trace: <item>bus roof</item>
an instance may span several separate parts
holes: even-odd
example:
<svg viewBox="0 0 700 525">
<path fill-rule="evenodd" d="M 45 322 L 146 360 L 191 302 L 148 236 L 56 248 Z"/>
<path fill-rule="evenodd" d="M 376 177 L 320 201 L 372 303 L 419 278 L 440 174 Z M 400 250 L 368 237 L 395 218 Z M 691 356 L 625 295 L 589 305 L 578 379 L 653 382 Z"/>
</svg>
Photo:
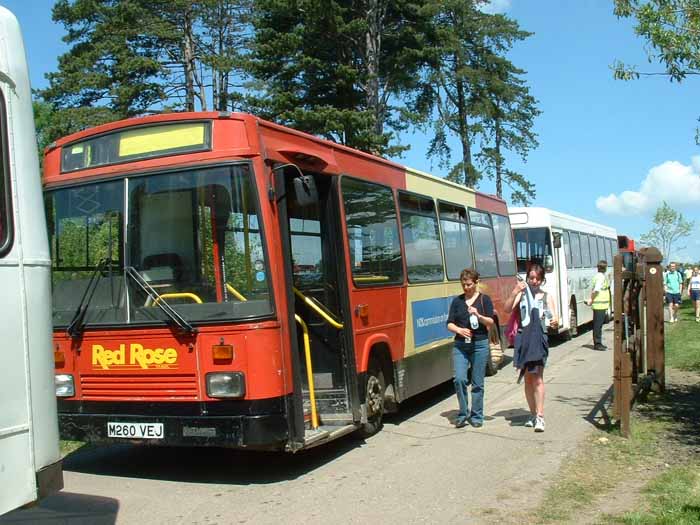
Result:
<svg viewBox="0 0 700 525">
<path fill-rule="evenodd" d="M 245 123 L 248 130 L 247 143 L 251 155 L 255 148 L 273 160 L 304 163 L 303 158 L 316 160 L 326 173 L 340 174 L 343 172 L 340 157 L 348 158 L 380 164 L 389 169 L 400 170 L 415 177 L 442 184 L 452 188 L 475 193 L 479 201 L 479 207 L 502 209 L 505 201 L 493 195 L 489 195 L 453 182 L 338 143 L 262 119 L 253 115 L 244 113 L 215 112 L 177 112 L 131 118 L 112 122 L 84 130 L 62 137 L 47 147 L 45 151 L 47 158 L 44 172 L 45 182 L 58 182 L 58 178 L 65 180 L 109 174 L 119 171 L 144 169 L 144 162 L 130 162 L 130 168 L 126 168 L 127 164 L 108 165 L 85 169 L 78 172 L 60 175 L 60 161 L 57 150 L 65 146 L 95 137 L 131 127 L 140 127 L 162 123 L 211 120 L 228 121 L 236 120 Z M 234 154 L 246 155 L 241 147 L 237 151 L 227 150 L 225 155 L 229 158 Z M 194 159 L 190 156 L 175 160 L 190 163 L 203 158 Z M 210 160 L 218 155 L 209 152 L 205 155 L 197 155 Z M 256 130 L 263 138 L 250 136 L 251 130 Z M 277 139 L 282 134 L 284 138 L 285 146 L 280 145 Z M 290 138 L 296 143 L 297 149 L 288 145 Z M 218 143 L 213 149 L 219 148 Z"/>
<path fill-rule="evenodd" d="M 542 227 L 546 226 L 600 234 L 616 238 L 616 231 L 614 228 L 560 212 L 548 208 L 540 207 L 509 207 L 508 210 L 513 229 L 519 229 L 533 227 Z"/>
</svg>

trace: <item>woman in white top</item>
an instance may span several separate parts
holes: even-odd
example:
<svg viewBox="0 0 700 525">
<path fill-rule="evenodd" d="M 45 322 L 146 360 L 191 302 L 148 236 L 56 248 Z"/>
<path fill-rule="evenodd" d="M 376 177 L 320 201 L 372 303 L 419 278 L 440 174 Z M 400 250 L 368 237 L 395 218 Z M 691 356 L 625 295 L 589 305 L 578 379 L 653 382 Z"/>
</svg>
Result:
<svg viewBox="0 0 700 525">
<path fill-rule="evenodd" d="M 700 270 L 698 267 L 694 267 L 689 283 L 689 294 L 690 298 L 693 302 L 695 309 L 695 318 L 696 322 L 700 322 Z"/>
</svg>

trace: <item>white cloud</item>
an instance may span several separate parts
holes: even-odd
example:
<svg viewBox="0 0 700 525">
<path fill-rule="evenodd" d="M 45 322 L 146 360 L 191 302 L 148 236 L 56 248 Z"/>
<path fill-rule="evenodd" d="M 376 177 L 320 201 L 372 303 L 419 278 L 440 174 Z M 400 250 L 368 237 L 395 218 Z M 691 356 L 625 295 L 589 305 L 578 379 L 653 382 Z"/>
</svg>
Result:
<svg viewBox="0 0 700 525">
<path fill-rule="evenodd" d="M 479 9 L 483 12 L 490 14 L 503 13 L 507 12 L 511 6 L 511 0 L 490 0 L 484 5 Z"/>
<path fill-rule="evenodd" d="M 637 215 L 652 212 L 665 200 L 672 208 L 686 208 L 700 204 L 700 155 L 692 158 L 691 165 L 685 165 L 677 161 L 668 161 L 651 169 L 637 191 L 626 190 L 618 195 L 612 193 L 606 196 L 601 196 L 596 199 L 596 207 L 605 213 L 617 215 Z"/>
</svg>

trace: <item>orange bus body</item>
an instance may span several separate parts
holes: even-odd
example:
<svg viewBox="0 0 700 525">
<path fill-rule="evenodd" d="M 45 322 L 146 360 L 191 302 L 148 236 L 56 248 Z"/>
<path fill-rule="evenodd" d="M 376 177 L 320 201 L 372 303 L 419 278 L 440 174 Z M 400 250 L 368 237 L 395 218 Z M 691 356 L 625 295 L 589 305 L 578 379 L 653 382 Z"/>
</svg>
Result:
<svg viewBox="0 0 700 525">
<path fill-rule="evenodd" d="M 56 373 L 74 377 L 74 395 L 58 398 L 61 435 L 66 439 L 295 450 L 323 442 L 357 428 L 369 435 L 381 426 L 381 415 L 407 397 L 451 378 L 449 342 L 440 330 L 445 320 L 429 314 L 417 321 L 413 318 L 441 307 L 460 291 L 458 279 L 445 277 L 412 284 L 406 256 L 408 222 L 399 228 L 399 194 L 408 203 L 419 202 L 414 221 L 430 224 L 429 199 L 441 210 L 455 204 L 508 220 L 504 201 L 414 172 L 398 164 L 247 115 L 210 112 L 167 114 L 114 122 L 65 137 L 46 149 L 44 181 L 51 230 L 55 305 L 66 298 L 63 317 L 54 311 Z M 174 153 L 146 143 L 166 139 L 148 134 L 162 126 L 187 125 L 204 122 L 206 141 Z M 350 188 L 361 210 L 364 184 L 380 198 L 390 192 L 395 202 L 386 209 L 386 225 L 373 223 L 368 235 L 360 212 L 347 213 Z M 69 226 L 85 235 L 86 244 L 104 242 L 90 231 L 109 231 L 109 261 L 100 267 L 87 246 L 84 265 L 75 264 L 75 245 L 66 246 Z M 183 235 L 197 253 L 191 257 L 169 253 L 186 241 L 162 240 L 166 233 L 147 237 L 168 216 L 178 231 L 183 206 L 198 211 Z M 75 204 L 81 193 L 99 197 L 110 183 L 117 195 L 129 195 L 129 201 L 111 224 L 111 212 L 96 217 L 86 204 Z M 493 297 L 500 333 L 507 322 L 502 303 L 516 282 L 514 268 L 482 280 L 482 288 Z M 127 307 L 141 291 L 127 276 L 115 284 L 138 249 L 142 256 L 131 262 L 153 290 L 167 290 L 161 297 Z M 190 330 L 178 328 L 157 307 L 159 302 L 172 303 L 178 313 L 210 308 L 212 317 L 190 321 Z M 335 330 L 319 318 L 317 307 L 300 305 L 304 296 L 337 303 L 330 311 L 344 327 Z M 223 179 L 249 188 L 241 199 L 220 209 Z M 314 374 L 307 375 L 301 324 L 293 317 L 300 311 L 309 325 Z M 400 248 L 400 260 L 371 252 L 374 233 Z M 174 280 L 179 271 L 200 284 L 177 288 L 151 276 L 160 273 Z M 81 325 L 78 311 L 69 324 L 71 309 L 86 307 L 88 322 L 70 335 L 67 324 Z M 419 280 L 425 271 L 439 271 L 439 265 L 430 257 L 414 267 Z M 178 196 L 160 217 L 147 210 L 177 192 Z M 91 271 L 98 299 L 79 297 Z M 235 283 L 228 282 L 233 262 L 248 272 Z M 120 144 L 99 162 L 93 161 L 115 136 Z M 236 394 L 214 395 L 214 377 Z M 295 191 L 317 197 L 318 203 L 306 206 Z M 401 268 L 398 277 L 367 268 Z M 157 190 L 148 186 L 167 186 L 178 177 L 178 190 Z M 90 302 L 105 300 L 105 309 L 92 311 Z M 77 216 L 61 215 L 68 205 L 80 210 Z M 167 266 L 176 259 L 184 260 L 184 271 Z M 230 241 L 246 249 L 235 259 Z M 127 160 L 112 160 L 126 151 L 137 151 Z M 166 253 L 145 253 L 162 242 Z M 249 313 L 235 317 L 233 313 L 251 304 Z M 318 249 L 319 260 L 302 260 Z M 113 302 L 105 298 L 108 278 Z M 264 298 L 254 305 L 247 293 Z M 416 241 L 417 250 L 433 241 Z M 506 236 L 512 250 L 512 236 L 508 225 Z M 240 201 L 246 212 L 233 213 Z M 312 404 L 309 393 L 315 390 L 318 397 Z M 390 231 L 394 220 L 398 237 Z M 112 206 L 123 205 L 114 197 Z"/>
</svg>

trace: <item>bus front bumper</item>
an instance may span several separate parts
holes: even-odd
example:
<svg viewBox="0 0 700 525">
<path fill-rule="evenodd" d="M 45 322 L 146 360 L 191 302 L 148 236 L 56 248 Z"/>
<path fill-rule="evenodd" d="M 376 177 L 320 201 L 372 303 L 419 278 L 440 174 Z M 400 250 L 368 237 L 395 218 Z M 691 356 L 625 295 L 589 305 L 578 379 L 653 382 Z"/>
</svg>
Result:
<svg viewBox="0 0 700 525">
<path fill-rule="evenodd" d="M 111 414 L 105 415 L 63 414 L 59 413 L 59 430 L 61 439 L 98 443 L 145 443 L 151 445 L 176 446 L 207 446 L 263 450 L 283 450 L 288 436 L 288 424 L 283 414 L 276 414 L 241 416 L 219 416 L 197 417 L 167 416 L 147 416 Z"/>
</svg>

